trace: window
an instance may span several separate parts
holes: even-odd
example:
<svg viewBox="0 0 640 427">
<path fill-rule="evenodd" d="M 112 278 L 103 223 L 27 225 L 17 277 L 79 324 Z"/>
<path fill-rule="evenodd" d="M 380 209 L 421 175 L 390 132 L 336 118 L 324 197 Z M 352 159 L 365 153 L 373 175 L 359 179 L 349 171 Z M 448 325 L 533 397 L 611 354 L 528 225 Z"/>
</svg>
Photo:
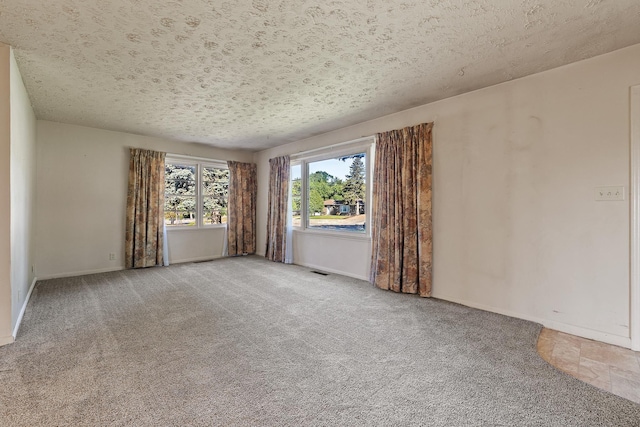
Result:
<svg viewBox="0 0 640 427">
<path fill-rule="evenodd" d="M 174 159 L 168 157 L 165 163 L 165 223 L 167 227 L 201 227 L 226 223 L 229 179 L 229 172 L 225 164 L 217 164 L 186 159 Z"/>
<path fill-rule="evenodd" d="M 302 194 L 301 164 L 295 164 L 291 166 L 291 193 L 293 220 L 293 227 L 300 227 L 301 224 Z"/>
<path fill-rule="evenodd" d="M 365 143 L 353 144 L 346 148 L 341 146 L 339 150 L 333 149 L 333 153 L 306 157 L 302 156 L 292 161 L 291 172 L 291 207 L 293 214 L 293 226 L 315 231 L 344 232 L 365 235 L 369 234 L 366 226 L 369 209 L 369 162 L 371 157 L 372 141 L 369 137 Z"/>
</svg>

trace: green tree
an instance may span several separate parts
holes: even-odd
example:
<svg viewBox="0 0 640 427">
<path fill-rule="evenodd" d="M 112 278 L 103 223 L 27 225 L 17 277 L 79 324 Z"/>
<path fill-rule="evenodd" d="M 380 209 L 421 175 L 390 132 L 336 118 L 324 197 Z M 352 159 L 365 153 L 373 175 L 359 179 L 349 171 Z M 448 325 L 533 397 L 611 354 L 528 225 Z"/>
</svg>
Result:
<svg viewBox="0 0 640 427">
<path fill-rule="evenodd" d="M 333 193 L 330 183 L 336 180 L 334 177 L 326 172 L 320 171 L 310 174 L 309 179 L 309 214 L 322 213 L 324 206 L 324 201 L 330 198 Z"/>
<path fill-rule="evenodd" d="M 310 189 L 309 194 L 309 214 L 311 215 L 318 214 L 322 213 L 324 206 L 324 201 L 325 199 L 321 196 L 320 192 L 315 189 Z"/>
<path fill-rule="evenodd" d="M 358 214 L 361 201 L 365 199 L 366 190 L 365 181 L 365 166 L 362 160 L 362 156 L 354 156 L 350 168 L 350 172 L 346 177 L 342 193 L 344 197 L 344 201 L 348 203 L 351 206 L 356 206 L 355 213 Z"/>
<path fill-rule="evenodd" d="M 329 198 L 333 199 L 337 202 L 343 202 L 344 200 L 343 192 L 344 190 L 344 182 L 339 178 L 335 178 L 334 180 L 330 182 L 331 194 Z"/>
<path fill-rule="evenodd" d="M 301 188 L 302 182 L 301 178 L 296 178 L 292 180 L 292 187 L 291 191 L 292 197 L 292 211 L 295 213 L 301 211 Z"/>
</svg>

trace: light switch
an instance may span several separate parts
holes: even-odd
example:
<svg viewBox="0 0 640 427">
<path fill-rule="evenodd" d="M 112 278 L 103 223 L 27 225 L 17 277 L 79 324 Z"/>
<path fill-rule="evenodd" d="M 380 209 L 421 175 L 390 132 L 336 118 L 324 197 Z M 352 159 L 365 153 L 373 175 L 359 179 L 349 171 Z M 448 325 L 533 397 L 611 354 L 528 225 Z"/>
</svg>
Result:
<svg viewBox="0 0 640 427">
<path fill-rule="evenodd" d="M 625 186 L 607 186 L 605 187 L 596 187 L 595 192 L 595 201 L 621 201 L 625 200 Z"/>
</svg>

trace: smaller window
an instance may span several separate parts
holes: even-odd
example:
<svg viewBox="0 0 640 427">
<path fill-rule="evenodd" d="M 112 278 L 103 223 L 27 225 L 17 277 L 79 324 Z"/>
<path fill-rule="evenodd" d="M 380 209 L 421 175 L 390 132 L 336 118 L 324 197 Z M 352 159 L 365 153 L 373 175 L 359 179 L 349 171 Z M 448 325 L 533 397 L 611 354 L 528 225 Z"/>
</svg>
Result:
<svg viewBox="0 0 640 427">
<path fill-rule="evenodd" d="M 165 223 L 167 227 L 199 227 L 225 224 L 227 219 L 227 211 L 229 176 L 228 169 L 221 166 L 204 163 L 199 161 L 177 160 L 168 158 L 165 163 Z"/>
</svg>

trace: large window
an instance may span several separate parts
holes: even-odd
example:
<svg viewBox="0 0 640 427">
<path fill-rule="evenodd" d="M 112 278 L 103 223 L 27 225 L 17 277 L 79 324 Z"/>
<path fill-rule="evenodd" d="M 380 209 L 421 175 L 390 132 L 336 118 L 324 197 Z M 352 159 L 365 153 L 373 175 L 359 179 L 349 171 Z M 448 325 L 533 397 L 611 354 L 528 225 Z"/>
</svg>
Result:
<svg viewBox="0 0 640 427">
<path fill-rule="evenodd" d="M 174 159 L 167 157 L 165 164 L 165 224 L 169 227 L 200 227 L 226 223 L 229 179 L 229 172 L 225 164 L 217 164 L 186 159 Z"/>
<path fill-rule="evenodd" d="M 293 226 L 316 231 L 343 232 L 368 235 L 367 223 L 369 196 L 369 165 L 372 141 L 368 140 L 366 144 L 360 143 L 349 148 L 343 148 L 336 153 L 304 157 L 294 160 L 291 167 L 291 208 L 293 212 Z"/>
</svg>

